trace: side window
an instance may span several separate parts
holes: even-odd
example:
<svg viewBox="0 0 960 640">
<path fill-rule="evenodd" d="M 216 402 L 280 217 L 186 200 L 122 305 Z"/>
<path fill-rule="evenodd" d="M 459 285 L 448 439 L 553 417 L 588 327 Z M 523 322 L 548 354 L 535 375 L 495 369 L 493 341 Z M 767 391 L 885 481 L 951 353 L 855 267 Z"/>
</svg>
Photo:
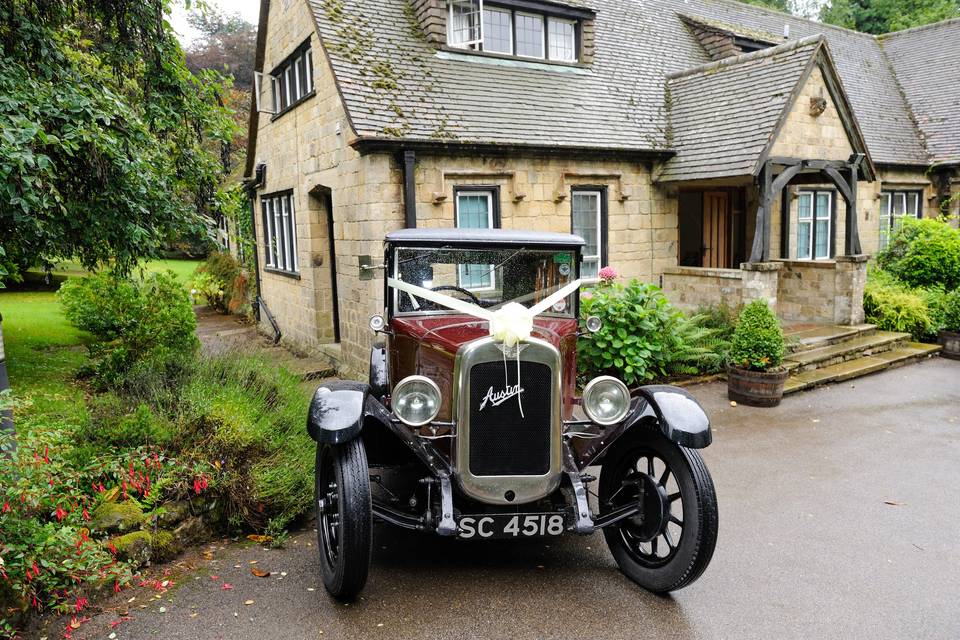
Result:
<svg viewBox="0 0 960 640">
<path fill-rule="evenodd" d="M 465 187 L 456 189 L 455 198 L 455 220 L 457 228 L 499 228 L 499 191 L 495 188 L 479 188 Z M 466 264 L 459 266 L 458 286 L 471 290 L 493 289 L 497 287 L 494 266 L 485 264 Z"/>
<path fill-rule="evenodd" d="M 829 191 L 801 191 L 798 195 L 797 252 L 796 258 L 802 260 L 821 260 L 831 258 L 831 246 L 833 193 Z"/>
<path fill-rule="evenodd" d="M 883 191 L 881 196 L 879 216 L 880 224 L 880 249 L 886 248 L 893 234 L 902 224 L 904 217 L 910 217 L 918 218 L 923 216 L 920 201 L 921 191 Z"/>
<path fill-rule="evenodd" d="M 264 242 L 265 240 L 265 267 L 269 270 L 291 274 L 299 274 L 299 268 L 297 250 L 297 231 L 293 191 L 284 192 L 261 196 L 261 208 Z"/>
<path fill-rule="evenodd" d="M 585 241 L 581 271 L 581 277 L 588 278 L 593 278 L 597 277 L 606 252 L 606 231 L 604 191 L 597 189 L 578 189 L 573 189 L 571 201 L 572 225 L 572 233 L 581 236 Z"/>
<path fill-rule="evenodd" d="M 312 55 L 309 39 L 299 47 L 270 73 L 273 98 L 273 114 L 279 114 L 294 106 L 302 100 L 311 95 L 314 90 L 314 82 L 312 64 Z M 259 101 L 260 89 L 257 94 Z"/>
</svg>

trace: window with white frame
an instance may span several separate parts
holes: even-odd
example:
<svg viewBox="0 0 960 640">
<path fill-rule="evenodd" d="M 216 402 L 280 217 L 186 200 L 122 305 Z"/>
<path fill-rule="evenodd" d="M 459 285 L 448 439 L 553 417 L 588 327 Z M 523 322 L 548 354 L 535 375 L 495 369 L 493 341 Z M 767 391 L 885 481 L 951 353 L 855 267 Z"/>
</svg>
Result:
<svg viewBox="0 0 960 640">
<path fill-rule="evenodd" d="M 579 60 L 579 39 L 580 19 L 551 15 L 549 8 L 542 13 L 525 5 L 522 11 L 512 7 L 507 2 L 502 5 L 488 3 L 484 0 L 448 0 L 448 45 L 459 48 L 536 59 L 573 63 Z"/>
<path fill-rule="evenodd" d="M 299 267 L 297 249 L 296 218 L 295 214 L 293 192 L 288 191 L 261 196 L 261 206 L 263 233 L 265 244 L 265 267 L 270 270 L 292 274 L 299 274 Z"/>
<path fill-rule="evenodd" d="M 460 228 L 485 229 L 499 226 L 497 211 L 499 199 L 497 188 L 460 187 L 455 192 L 455 210 L 456 226 Z M 465 264 L 459 266 L 458 285 L 469 290 L 480 290 L 496 288 L 495 265 L 483 264 Z"/>
<path fill-rule="evenodd" d="M 921 192 L 917 191 L 901 191 L 882 191 L 881 195 L 879 216 L 880 226 L 880 249 L 886 248 L 894 232 L 902 225 L 903 219 L 907 217 L 918 218 L 922 216 L 920 200 Z"/>
<path fill-rule="evenodd" d="M 832 207 L 834 194 L 830 191 L 801 191 L 798 196 L 797 250 L 796 257 L 801 260 L 819 260 L 831 258 Z"/>
<path fill-rule="evenodd" d="M 571 20 L 558 19 L 552 17 L 548 19 L 548 25 L 549 59 L 558 61 L 573 62 L 577 60 L 576 51 L 576 22 Z"/>
<path fill-rule="evenodd" d="M 314 89 L 312 54 L 308 40 L 271 72 L 271 78 L 274 106 L 274 112 L 278 114 L 288 110 L 313 93 Z"/>
<path fill-rule="evenodd" d="M 452 46 L 467 48 L 475 48 L 483 41 L 483 21 L 481 17 L 483 13 L 483 0 L 451 0 L 448 5 L 448 43 Z"/>
<path fill-rule="evenodd" d="M 572 193 L 571 203 L 572 225 L 572 233 L 583 238 L 585 242 L 583 253 L 581 269 L 581 278 L 594 278 L 598 276 L 606 242 L 603 218 L 603 191 L 595 189 L 575 189 Z"/>
</svg>

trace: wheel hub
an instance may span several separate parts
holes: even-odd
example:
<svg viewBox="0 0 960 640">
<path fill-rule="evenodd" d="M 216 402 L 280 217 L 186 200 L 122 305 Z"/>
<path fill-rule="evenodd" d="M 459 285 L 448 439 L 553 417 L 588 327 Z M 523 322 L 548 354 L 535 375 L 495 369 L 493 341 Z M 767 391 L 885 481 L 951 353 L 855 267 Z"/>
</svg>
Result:
<svg viewBox="0 0 960 640">
<path fill-rule="evenodd" d="M 630 519 L 631 531 L 640 542 L 648 542 L 660 535 L 665 529 L 669 521 L 670 507 L 670 502 L 664 487 L 660 485 L 654 477 L 645 473 L 640 473 L 631 481 L 636 484 L 637 494 L 640 510 L 638 514 Z"/>
</svg>

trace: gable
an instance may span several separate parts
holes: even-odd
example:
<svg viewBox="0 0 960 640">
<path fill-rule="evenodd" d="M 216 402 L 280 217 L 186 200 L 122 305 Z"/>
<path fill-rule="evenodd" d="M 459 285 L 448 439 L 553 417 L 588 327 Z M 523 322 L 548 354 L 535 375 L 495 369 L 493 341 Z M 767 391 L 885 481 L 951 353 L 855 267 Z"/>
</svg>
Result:
<svg viewBox="0 0 960 640">
<path fill-rule="evenodd" d="M 807 159 L 839 160 L 846 161 L 854 152 L 854 143 L 842 119 L 832 95 L 825 82 L 823 72 L 819 65 L 815 64 L 776 134 L 768 156 Z"/>
</svg>

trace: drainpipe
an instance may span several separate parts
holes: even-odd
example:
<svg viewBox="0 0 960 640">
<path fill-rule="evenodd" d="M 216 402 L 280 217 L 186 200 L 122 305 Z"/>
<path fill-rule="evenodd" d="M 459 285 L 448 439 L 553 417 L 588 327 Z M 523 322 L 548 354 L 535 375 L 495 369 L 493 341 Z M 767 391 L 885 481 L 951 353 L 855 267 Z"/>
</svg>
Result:
<svg viewBox="0 0 960 640">
<path fill-rule="evenodd" d="M 405 228 L 416 228 L 416 191 L 415 171 L 416 153 L 411 150 L 404 150 L 403 155 L 404 195 L 404 216 Z"/>
<path fill-rule="evenodd" d="M 255 191 L 265 183 L 265 165 L 261 164 L 256 167 L 254 179 L 246 182 L 245 187 L 250 205 L 251 229 L 253 236 L 253 254 L 254 262 L 256 295 L 252 305 L 255 319 L 259 323 L 261 319 L 261 309 L 265 312 L 268 320 L 274 331 L 273 344 L 278 344 L 282 338 L 282 333 L 275 319 L 261 295 L 261 280 L 256 229 L 256 218 Z"/>
<path fill-rule="evenodd" d="M 13 413 L 12 409 L 8 409 L 0 408 L 0 434 L 7 433 L 15 437 L 11 440 L 10 451 L 0 451 L 0 457 L 16 449 L 16 445 L 15 432 L 13 420 Z M 2 327 L 2 315 L 0 315 L 0 393 L 10 389 L 9 379 L 6 366 Z"/>
</svg>

